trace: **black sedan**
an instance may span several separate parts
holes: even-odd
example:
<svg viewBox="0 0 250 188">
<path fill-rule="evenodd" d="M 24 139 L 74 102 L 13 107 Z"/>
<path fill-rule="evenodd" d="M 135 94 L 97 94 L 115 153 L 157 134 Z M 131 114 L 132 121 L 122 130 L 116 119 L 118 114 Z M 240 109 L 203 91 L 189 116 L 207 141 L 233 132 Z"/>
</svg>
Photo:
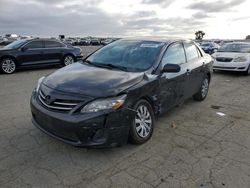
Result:
<svg viewBox="0 0 250 188">
<path fill-rule="evenodd" d="M 0 48 L 0 72 L 4 73 L 9 74 L 13 73 L 17 68 L 21 67 L 30 66 L 58 64 L 67 65 L 74 63 L 78 59 L 82 58 L 81 49 L 67 45 L 57 40 L 53 39 L 24 39 L 15 41 L 8 45 L 3 48 Z"/>
<path fill-rule="evenodd" d="M 210 55 L 216 52 L 217 52 L 220 47 L 219 45 L 213 42 L 205 42 L 201 43 L 200 47 L 202 48 L 204 52 L 210 54 Z"/>
<path fill-rule="evenodd" d="M 112 146 L 125 144 L 128 139 L 135 144 L 141 144 L 149 140 L 152 135 L 155 123 L 155 116 L 165 112 L 189 98 L 192 97 L 196 100 L 201 101 L 205 99 L 208 93 L 209 85 L 211 78 L 212 63 L 213 59 L 204 53 L 193 41 L 148 39 L 123 39 L 110 44 L 100 49 L 92 54 L 84 60 L 58 70 L 50 75 L 40 78 L 37 86 L 33 91 L 31 99 L 31 109 L 34 125 L 47 134 L 64 142 L 77 146 Z"/>
</svg>

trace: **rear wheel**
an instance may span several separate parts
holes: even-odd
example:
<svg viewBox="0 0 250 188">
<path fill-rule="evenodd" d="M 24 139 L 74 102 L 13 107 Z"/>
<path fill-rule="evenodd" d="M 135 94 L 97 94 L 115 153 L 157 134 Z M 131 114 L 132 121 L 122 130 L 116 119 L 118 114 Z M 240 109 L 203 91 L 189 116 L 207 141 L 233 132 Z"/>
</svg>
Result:
<svg viewBox="0 0 250 188">
<path fill-rule="evenodd" d="M 66 55 L 63 59 L 63 65 L 66 66 L 74 63 L 75 61 L 74 62 L 74 57 L 71 55 Z"/>
<path fill-rule="evenodd" d="M 10 74 L 14 73 L 16 69 L 16 65 L 15 61 L 11 58 L 5 58 L 1 60 L 0 65 L 1 72 L 5 73 L 6 74 Z"/>
<path fill-rule="evenodd" d="M 129 138 L 130 142 L 134 144 L 142 144 L 149 140 L 151 137 L 153 133 L 154 125 L 155 122 L 154 115 L 151 105 L 145 100 L 139 100 L 135 105 L 134 109 L 135 109 L 137 113 L 134 118 L 133 123 L 130 129 Z"/>
<path fill-rule="evenodd" d="M 201 86 L 198 92 L 193 96 L 194 100 L 201 101 L 203 101 L 207 96 L 209 88 L 209 77 L 207 76 L 206 75 L 202 82 Z"/>
</svg>

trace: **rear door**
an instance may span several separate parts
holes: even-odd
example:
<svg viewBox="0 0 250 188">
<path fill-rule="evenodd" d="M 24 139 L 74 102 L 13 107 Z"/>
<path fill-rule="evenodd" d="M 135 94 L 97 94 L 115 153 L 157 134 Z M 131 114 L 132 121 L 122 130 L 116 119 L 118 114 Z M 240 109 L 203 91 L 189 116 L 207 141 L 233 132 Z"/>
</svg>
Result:
<svg viewBox="0 0 250 188">
<path fill-rule="evenodd" d="M 44 51 L 44 45 L 43 41 L 37 40 L 39 41 L 32 41 L 28 43 L 24 46 L 23 46 L 21 51 L 20 52 L 18 57 L 18 61 L 19 61 L 21 65 L 33 65 L 43 63 L 44 59 L 44 54 L 43 49 Z"/>
<path fill-rule="evenodd" d="M 187 60 L 186 73 L 186 84 L 184 87 L 184 92 L 185 98 L 188 98 L 195 94 L 199 89 L 201 84 L 203 74 L 202 72 L 204 64 L 205 64 L 202 55 L 197 47 L 193 42 L 189 41 L 185 41 L 184 44 L 185 51 Z"/>
<path fill-rule="evenodd" d="M 186 72 L 184 68 L 186 64 L 186 60 L 185 53 L 183 46 L 183 45 L 180 41 L 169 46 L 164 55 L 161 62 L 161 68 L 162 68 L 167 64 L 177 64 L 181 66 L 181 68 L 180 72 L 176 73 L 162 73 L 160 76 L 160 95 L 159 95 L 161 103 L 161 108 L 162 112 L 166 111 L 177 104 L 182 100 L 184 92 L 183 87 L 186 81 Z"/>
<path fill-rule="evenodd" d="M 65 45 L 61 43 L 60 42 L 47 40 L 46 42 L 45 40 L 45 48 L 44 52 L 46 55 L 45 60 L 46 58 L 47 63 L 57 63 L 61 62 L 61 61 L 63 57 Z"/>
</svg>

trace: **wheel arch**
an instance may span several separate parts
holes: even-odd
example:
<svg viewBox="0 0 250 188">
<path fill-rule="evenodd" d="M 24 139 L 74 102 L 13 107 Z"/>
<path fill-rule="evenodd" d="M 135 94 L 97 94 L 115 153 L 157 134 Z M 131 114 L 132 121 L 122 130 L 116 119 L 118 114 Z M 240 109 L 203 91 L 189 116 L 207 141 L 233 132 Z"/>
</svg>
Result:
<svg viewBox="0 0 250 188">
<path fill-rule="evenodd" d="M 210 84 L 211 78 L 211 73 L 209 71 L 206 75 L 208 76 L 209 82 Z"/>
<path fill-rule="evenodd" d="M 65 57 L 68 56 L 72 56 L 74 58 L 74 62 L 76 60 L 76 56 L 72 53 L 70 52 L 68 52 L 64 54 L 62 59 L 63 61 Z"/>
<path fill-rule="evenodd" d="M 153 111 L 155 115 L 159 112 L 158 111 L 157 109 L 154 101 L 151 97 L 147 96 L 143 96 L 138 100 L 145 100 L 149 103 L 152 108 Z"/>
<path fill-rule="evenodd" d="M 0 57 L 0 61 L 2 61 L 4 59 L 9 58 L 13 60 L 15 63 L 17 68 L 19 66 L 17 62 L 18 62 L 16 58 L 13 56 L 9 55 L 5 55 Z"/>
</svg>

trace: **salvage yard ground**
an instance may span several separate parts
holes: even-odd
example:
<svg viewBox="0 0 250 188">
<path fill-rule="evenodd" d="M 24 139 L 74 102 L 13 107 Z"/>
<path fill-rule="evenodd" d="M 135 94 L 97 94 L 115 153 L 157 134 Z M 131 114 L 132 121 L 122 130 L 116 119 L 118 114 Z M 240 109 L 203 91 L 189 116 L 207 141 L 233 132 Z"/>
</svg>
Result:
<svg viewBox="0 0 250 188">
<path fill-rule="evenodd" d="M 211 188 L 215 187 L 238 188 L 250 188 L 250 77 L 244 76 L 240 74 L 219 72 L 213 75 L 208 99 L 201 103 L 190 100 L 180 106 L 175 108 L 157 120 L 155 130 L 151 140 L 144 145 L 136 146 L 128 144 L 122 147 L 107 149 L 95 149 L 77 148 L 66 144 L 49 137 L 32 125 L 29 103 L 31 93 L 39 78 L 56 70 L 59 67 L 27 70 L 21 70 L 12 75 L 0 75 L 0 187 L 117 187 L 136 187 L 193 188 L 200 187 Z M 94 47 L 84 47 L 85 54 L 92 51 Z"/>
</svg>

